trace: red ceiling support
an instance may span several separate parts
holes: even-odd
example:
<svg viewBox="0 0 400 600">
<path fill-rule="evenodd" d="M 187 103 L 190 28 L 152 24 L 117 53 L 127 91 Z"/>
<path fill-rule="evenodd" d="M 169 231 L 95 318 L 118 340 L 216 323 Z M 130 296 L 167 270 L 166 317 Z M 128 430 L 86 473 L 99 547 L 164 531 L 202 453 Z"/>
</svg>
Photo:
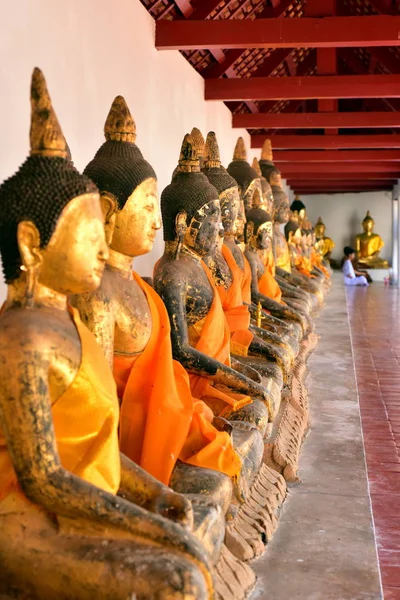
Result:
<svg viewBox="0 0 400 600">
<path fill-rule="evenodd" d="M 205 70 L 203 73 L 204 78 L 220 77 L 231 69 L 233 65 L 243 54 L 246 51 L 242 49 L 236 49 L 234 50 L 228 50 L 225 54 L 225 60 L 219 65 L 213 65 Z M 256 19 L 263 18 L 278 18 L 282 17 L 287 9 L 293 2 L 293 0 L 282 0 L 280 4 L 277 8 L 266 7 L 261 13 L 256 16 Z M 267 76 L 277 67 L 273 67 L 269 73 L 262 73 Z M 283 59 L 275 66 L 279 66 L 284 59 Z"/>
<path fill-rule="evenodd" d="M 262 129 L 315 129 L 360 128 L 400 128 L 400 113 L 385 111 L 379 112 L 314 113 L 270 113 L 246 114 L 234 114 L 232 122 L 234 128 Z"/>
<path fill-rule="evenodd" d="M 400 61 L 397 55 L 390 51 L 389 49 L 380 47 L 367 48 L 371 54 L 371 57 L 378 61 L 383 66 L 391 73 L 395 74 L 400 72 Z"/>
<path fill-rule="evenodd" d="M 289 183 L 295 181 L 308 182 L 317 180 L 322 181 L 332 181 L 336 182 L 339 178 L 342 181 L 366 181 L 364 180 L 373 181 L 398 181 L 398 175 L 397 171 L 390 173 L 342 173 L 339 177 L 337 174 L 327 173 L 297 173 L 292 175 L 289 171 L 286 171 L 286 179 Z"/>
<path fill-rule="evenodd" d="M 374 188 L 361 186 L 350 190 L 344 187 L 343 188 L 329 189 L 324 188 L 319 190 L 315 189 L 302 188 L 300 187 L 294 188 L 294 193 L 298 194 L 307 195 L 316 195 L 335 194 L 356 193 L 360 193 L 378 191 L 390 191 L 392 188 L 392 186 L 388 186 L 381 186 Z"/>
<path fill-rule="evenodd" d="M 353 148 L 357 149 L 378 148 L 386 149 L 391 148 L 400 148 L 400 135 L 345 135 L 332 136 L 300 135 L 279 135 L 269 136 L 273 150 L 282 149 L 333 149 L 337 148 L 348 149 Z M 261 134 L 251 136 L 251 148 L 261 148 L 267 136 Z"/>
<path fill-rule="evenodd" d="M 333 47 L 396 46 L 400 45 L 400 16 L 372 16 L 328 17 L 321 19 L 314 18 L 290 19 L 239 19 L 194 21 L 188 20 L 156 20 L 156 48 L 163 50 L 171 49 L 178 50 L 225 48 L 286 48 L 311 47 L 324 48 Z"/>
<path fill-rule="evenodd" d="M 366 173 L 370 174 L 375 173 L 397 173 L 400 179 L 400 166 L 396 163 L 353 163 L 337 162 L 335 163 L 293 163 L 284 165 L 280 163 L 279 167 L 282 172 L 282 176 L 288 179 L 293 177 L 296 174 L 311 174 L 318 173 L 331 174 L 336 173 L 339 175 L 346 173 Z"/>
<path fill-rule="evenodd" d="M 187 18 L 191 20 L 203 20 L 207 18 L 217 7 L 221 0 L 201 0 L 196 3 L 192 12 Z"/>
<path fill-rule="evenodd" d="M 205 80 L 205 100 L 261 100 L 341 98 L 400 98 L 400 75 L 349 75 L 347 76 L 295 77 L 263 78 L 219 79 Z"/>
<path fill-rule="evenodd" d="M 312 163 L 350 162 L 370 162 L 375 163 L 386 162 L 400 162 L 400 150 L 341 150 L 336 150 L 285 150 L 279 150 L 274 152 L 274 163 L 283 163 L 280 168 L 284 168 L 284 163 L 299 163 L 303 162 Z M 393 164 L 393 168 L 398 167 Z"/>
</svg>

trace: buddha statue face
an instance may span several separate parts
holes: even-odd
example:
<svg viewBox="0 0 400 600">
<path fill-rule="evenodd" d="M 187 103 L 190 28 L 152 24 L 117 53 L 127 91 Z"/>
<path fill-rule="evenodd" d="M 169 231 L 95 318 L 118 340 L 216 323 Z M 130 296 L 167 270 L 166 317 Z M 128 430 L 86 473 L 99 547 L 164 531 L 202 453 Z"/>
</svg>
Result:
<svg viewBox="0 0 400 600">
<path fill-rule="evenodd" d="M 270 214 L 273 214 L 274 210 L 274 200 L 271 188 L 269 186 L 269 189 L 263 194 L 264 202 L 264 207 L 266 211 Z"/>
<path fill-rule="evenodd" d="M 199 209 L 191 220 L 186 232 L 183 244 L 200 256 L 206 256 L 214 252 L 220 238 L 221 226 L 221 215 L 220 202 L 216 199 L 209 202 Z"/>
<path fill-rule="evenodd" d="M 228 235 L 232 235 L 236 233 L 236 226 L 241 203 L 239 192 L 237 186 L 226 190 L 220 194 L 219 199 L 220 197 L 221 214 L 222 224 L 224 232 Z"/>
<path fill-rule="evenodd" d="M 374 224 L 374 220 L 371 218 L 365 218 L 362 223 L 362 225 L 363 229 L 366 234 L 370 234 L 373 232 Z"/>
<path fill-rule="evenodd" d="M 244 206 L 244 204 L 242 200 L 240 200 L 238 214 L 234 225 L 235 229 L 236 236 L 239 240 L 243 238 L 246 221 L 245 211 Z"/>
<path fill-rule="evenodd" d="M 282 196 L 276 208 L 275 217 L 276 221 L 281 224 L 287 223 L 289 219 L 290 215 L 290 208 L 288 199 L 287 195 L 282 192 Z"/>
<path fill-rule="evenodd" d="M 95 290 L 100 284 L 105 264 L 108 257 L 108 249 L 105 238 L 104 221 L 98 194 L 94 193 L 89 193 L 77 197 L 71 200 L 62 211 L 50 240 L 44 249 L 40 249 L 40 235 L 35 225 L 29 221 L 21 221 L 18 226 L 17 238 L 24 271 L 37 267 L 37 282 L 58 293 L 66 295 L 77 294 Z"/>
<path fill-rule="evenodd" d="M 243 193 L 242 197 L 246 211 L 252 207 L 253 203 L 253 197 L 255 193 L 256 190 L 258 190 L 260 194 L 261 195 L 262 195 L 261 184 L 259 180 L 260 179 L 254 179 Z"/>
<path fill-rule="evenodd" d="M 154 178 L 150 177 L 138 185 L 128 199 L 123 208 L 115 213 L 114 218 L 114 225 L 112 239 L 110 243 L 110 249 L 128 256 L 136 257 L 147 253 L 152 250 L 157 231 L 161 228 L 161 217 L 158 203 L 157 192 L 157 182 Z M 109 197 L 106 192 L 103 197 L 103 202 Z"/>
<path fill-rule="evenodd" d="M 324 224 L 321 222 L 322 223 L 317 223 L 315 227 L 315 235 L 317 239 L 323 238 L 324 237 L 326 228 Z"/>
</svg>

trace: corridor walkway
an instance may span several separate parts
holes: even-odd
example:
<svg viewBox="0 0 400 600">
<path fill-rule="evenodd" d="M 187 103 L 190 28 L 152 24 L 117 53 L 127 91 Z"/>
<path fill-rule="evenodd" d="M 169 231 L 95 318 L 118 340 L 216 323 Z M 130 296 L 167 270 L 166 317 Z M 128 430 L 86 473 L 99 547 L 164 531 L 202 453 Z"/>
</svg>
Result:
<svg viewBox="0 0 400 600">
<path fill-rule="evenodd" d="M 368 474 L 381 573 L 385 600 L 400 600 L 400 364 L 400 294 L 397 288 L 385 287 L 381 284 L 375 282 L 369 289 L 355 288 L 347 290 L 347 295 L 357 383 L 358 388 Z"/>
<path fill-rule="evenodd" d="M 308 379 L 311 413 L 311 431 L 304 445 L 300 463 L 301 484 L 291 489 L 289 497 L 284 506 L 279 527 L 264 556 L 253 564 L 260 581 L 251 599 L 287 600 L 378 600 L 382 598 L 365 463 L 361 425 L 345 291 L 340 274 L 335 274 L 333 285 L 325 306 L 316 319 L 316 332 L 321 336 L 317 349 L 309 360 L 310 375 Z M 381 506 L 389 505 L 389 497 L 381 494 Z M 373 297 L 374 291 L 372 287 L 364 291 Z M 353 322 L 362 318 L 356 310 Z M 363 364 L 360 351 L 356 363 Z M 393 504 L 392 520 L 396 510 Z M 373 322 L 374 314 L 368 319 Z"/>
</svg>

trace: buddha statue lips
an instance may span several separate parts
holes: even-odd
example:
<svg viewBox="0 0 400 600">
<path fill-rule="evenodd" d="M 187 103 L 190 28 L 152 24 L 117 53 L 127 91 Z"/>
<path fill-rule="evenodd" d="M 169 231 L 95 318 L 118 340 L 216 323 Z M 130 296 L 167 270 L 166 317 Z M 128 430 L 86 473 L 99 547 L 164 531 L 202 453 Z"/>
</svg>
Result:
<svg viewBox="0 0 400 600">
<path fill-rule="evenodd" d="M 36 68 L 32 78 L 31 155 L 14 176 L 0 186 L 0 252 L 9 294 L 0 317 L 0 404 L 0 514 L 2 529 L 0 540 L 1 579 L 0 592 L 19 598 L 75 598 L 79 600 L 109 596 L 122 600 L 133 595 L 151 598 L 154 594 L 184 598 L 188 595 L 210 598 L 213 592 L 208 556 L 192 535 L 160 514 L 169 511 L 186 526 L 190 526 L 190 506 L 186 499 L 158 482 L 118 452 L 119 407 L 113 378 L 102 351 L 75 311 L 67 306 L 67 294 L 91 291 L 99 284 L 103 264 L 109 258 L 98 191 L 90 179 L 78 173 L 67 157 L 66 144 L 51 103 L 42 73 Z"/>
<path fill-rule="evenodd" d="M 356 247 L 358 263 L 361 266 L 369 268 L 388 268 L 388 262 L 379 256 L 380 250 L 384 247 L 384 243 L 380 235 L 373 232 L 375 222 L 371 216 L 369 211 L 368 211 L 362 223 L 363 233 L 356 236 Z"/>
</svg>

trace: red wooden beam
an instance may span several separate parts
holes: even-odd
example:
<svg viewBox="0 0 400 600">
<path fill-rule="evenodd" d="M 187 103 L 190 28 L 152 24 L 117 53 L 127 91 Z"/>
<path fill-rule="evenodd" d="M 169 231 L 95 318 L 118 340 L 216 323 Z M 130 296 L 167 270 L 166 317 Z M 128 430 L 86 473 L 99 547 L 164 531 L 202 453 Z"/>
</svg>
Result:
<svg viewBox="0 0 400 600">
<path fill-rule="evenodd" d="M 320 173 L 329 174 L 360 173 L 374 174 L 377 173 L 397 173 L 397 175 L 400 179 L 400 166 L 395 163 L 308 163 L 291 163 L 286 165 L 280 164 L 279 167 L 283 177 L 288 179 L 293 178 L 293 174 L 309 174 Z"/>
<path fill-rule="evenodd" d="M 391 180 L 397 181 L 399 177 L 397 171 L 390 173 L 343 173 L 339 176 L 341 181 L 353 181 L 366 180 L 375 182 L 376 181 L 386 181 Z M 324 181 L 337 181 L 339 178 L 337 174 L 327 173 L 316 173 L 312 174 L 308 173 L 297 173 L 293 175 L 286 171 L 285 178 L 289 183 L 295 181 L 307 182 L 319 180 Z"/>
<path fill-rule="evenodd" d="M 282 149 L 332 149 L 337 148 L 348 149 L 352 148 L 356 149 L 379 148 L 385 149 L 394 148 L 400 148 L 400 135 L 340 135 L 336 136 L 298 135 L 279 135 L 270 136 L 273 150 Z M 251 136 L 251 148 L 261 148 L 265 140 L 268 136 L 261 134 Z"/>
<path fill-rule="evenodd" d="M 241 49 L 256 48 L 282 48 L 315 47 L 320 48 L 337 47 L 388 46 L 400 46 L 400 17 L 379 15 L 377 16 L 362 16 L 289 19 L 224 19 L 200 21 L 194 20 L 157 20 L 155 45 L 158 50 L 179 50 L 223 48 Z"/>
<path fill-rule="evenodd" d="M 400 162 L 400 150 L 394 150 L 314 150 L 288 150 L 290 151 L 279 150 L 274 152 L 274 163 L 282 163 L 279 168 L 283 168 L 284 163 L 308 162 L 309 163 L 344 162 Z"/>
<path fill-rule="evenodd" d="M 202 20 L 207 18 L 217 7 L 221 0 L 202 0 L 197 2 L 193 10 L 187 18 L 191 20 Z"/>
<path fill-rule="evenodd" d="M 355 189 L 359 188 L 368 189 L 380 189 L 386 186 L 391 186 L 390 183 L 383 182 L 371 183 L 367 181 L 365 182 L 358 182 L 354 183 L 350 182 L 338 182 L 333 184 L 331 183 L 322 182 L 318 185 L 305 185 L 301 182 L 291 186 L 294 190 L 299 188 L 312 190 L 331 189 L 350 189 Z"/>
<path fill-rule="evenodd" d="M 400 62 L 396 55 L 387 48 L 381 48 L 377 47 L 375 48 L 368 48 L 372 58 L 376 60 L 390 72 L 394 74 L 400 73 Z"/>
<path fill-rule="evenodd" d="M 400 75 L 349 75 L 347 76 L 294 77 L 271 77 L 228 79 L 210 79 L 205 81 L 205 100 L 264 100 L 334 98 L 400 98 Z"/>
<path fill-rule="evenodd" d="M 393 186 L 384 186 L 376 188 L 366 188 L 361 186 L 361 187 L 353 189 L 344 188 L 340 189 L 319 189 L 321 190 L 302 188 L 295 188 L 294 191 L 296 194 L 311 195 L 338 194 L 353 193 L 359 193 L 377 191 L 391 191 Z"/>
<path fill-rule="evenodd" d="M 383 111 L 381 112 L 359 112 L 337 113 L 295 113 L 289 114 L 279 113 L 233 114 L 232 124 L 234 128 L 261 129 L 309 129 L 364 128 L 393 128 L 400 127 L 400 113 Z"/>
<path fill-rule="evenodd" d="M 400 178 L 400 166 L 395 163 L 341 163 L 337 162 L 337 163 L 294 163 L 284 165 L 280 163 L 279 168 L 282 173 L 282 177 L 286 178 L 290 178 L 288 172 L 291 175 L 298 173 L 306 173 L 310 174 L 319 173 L 337 173 L 338 175 L 346 173 L 398 173 L 398 177 Z"/>
</svg>

